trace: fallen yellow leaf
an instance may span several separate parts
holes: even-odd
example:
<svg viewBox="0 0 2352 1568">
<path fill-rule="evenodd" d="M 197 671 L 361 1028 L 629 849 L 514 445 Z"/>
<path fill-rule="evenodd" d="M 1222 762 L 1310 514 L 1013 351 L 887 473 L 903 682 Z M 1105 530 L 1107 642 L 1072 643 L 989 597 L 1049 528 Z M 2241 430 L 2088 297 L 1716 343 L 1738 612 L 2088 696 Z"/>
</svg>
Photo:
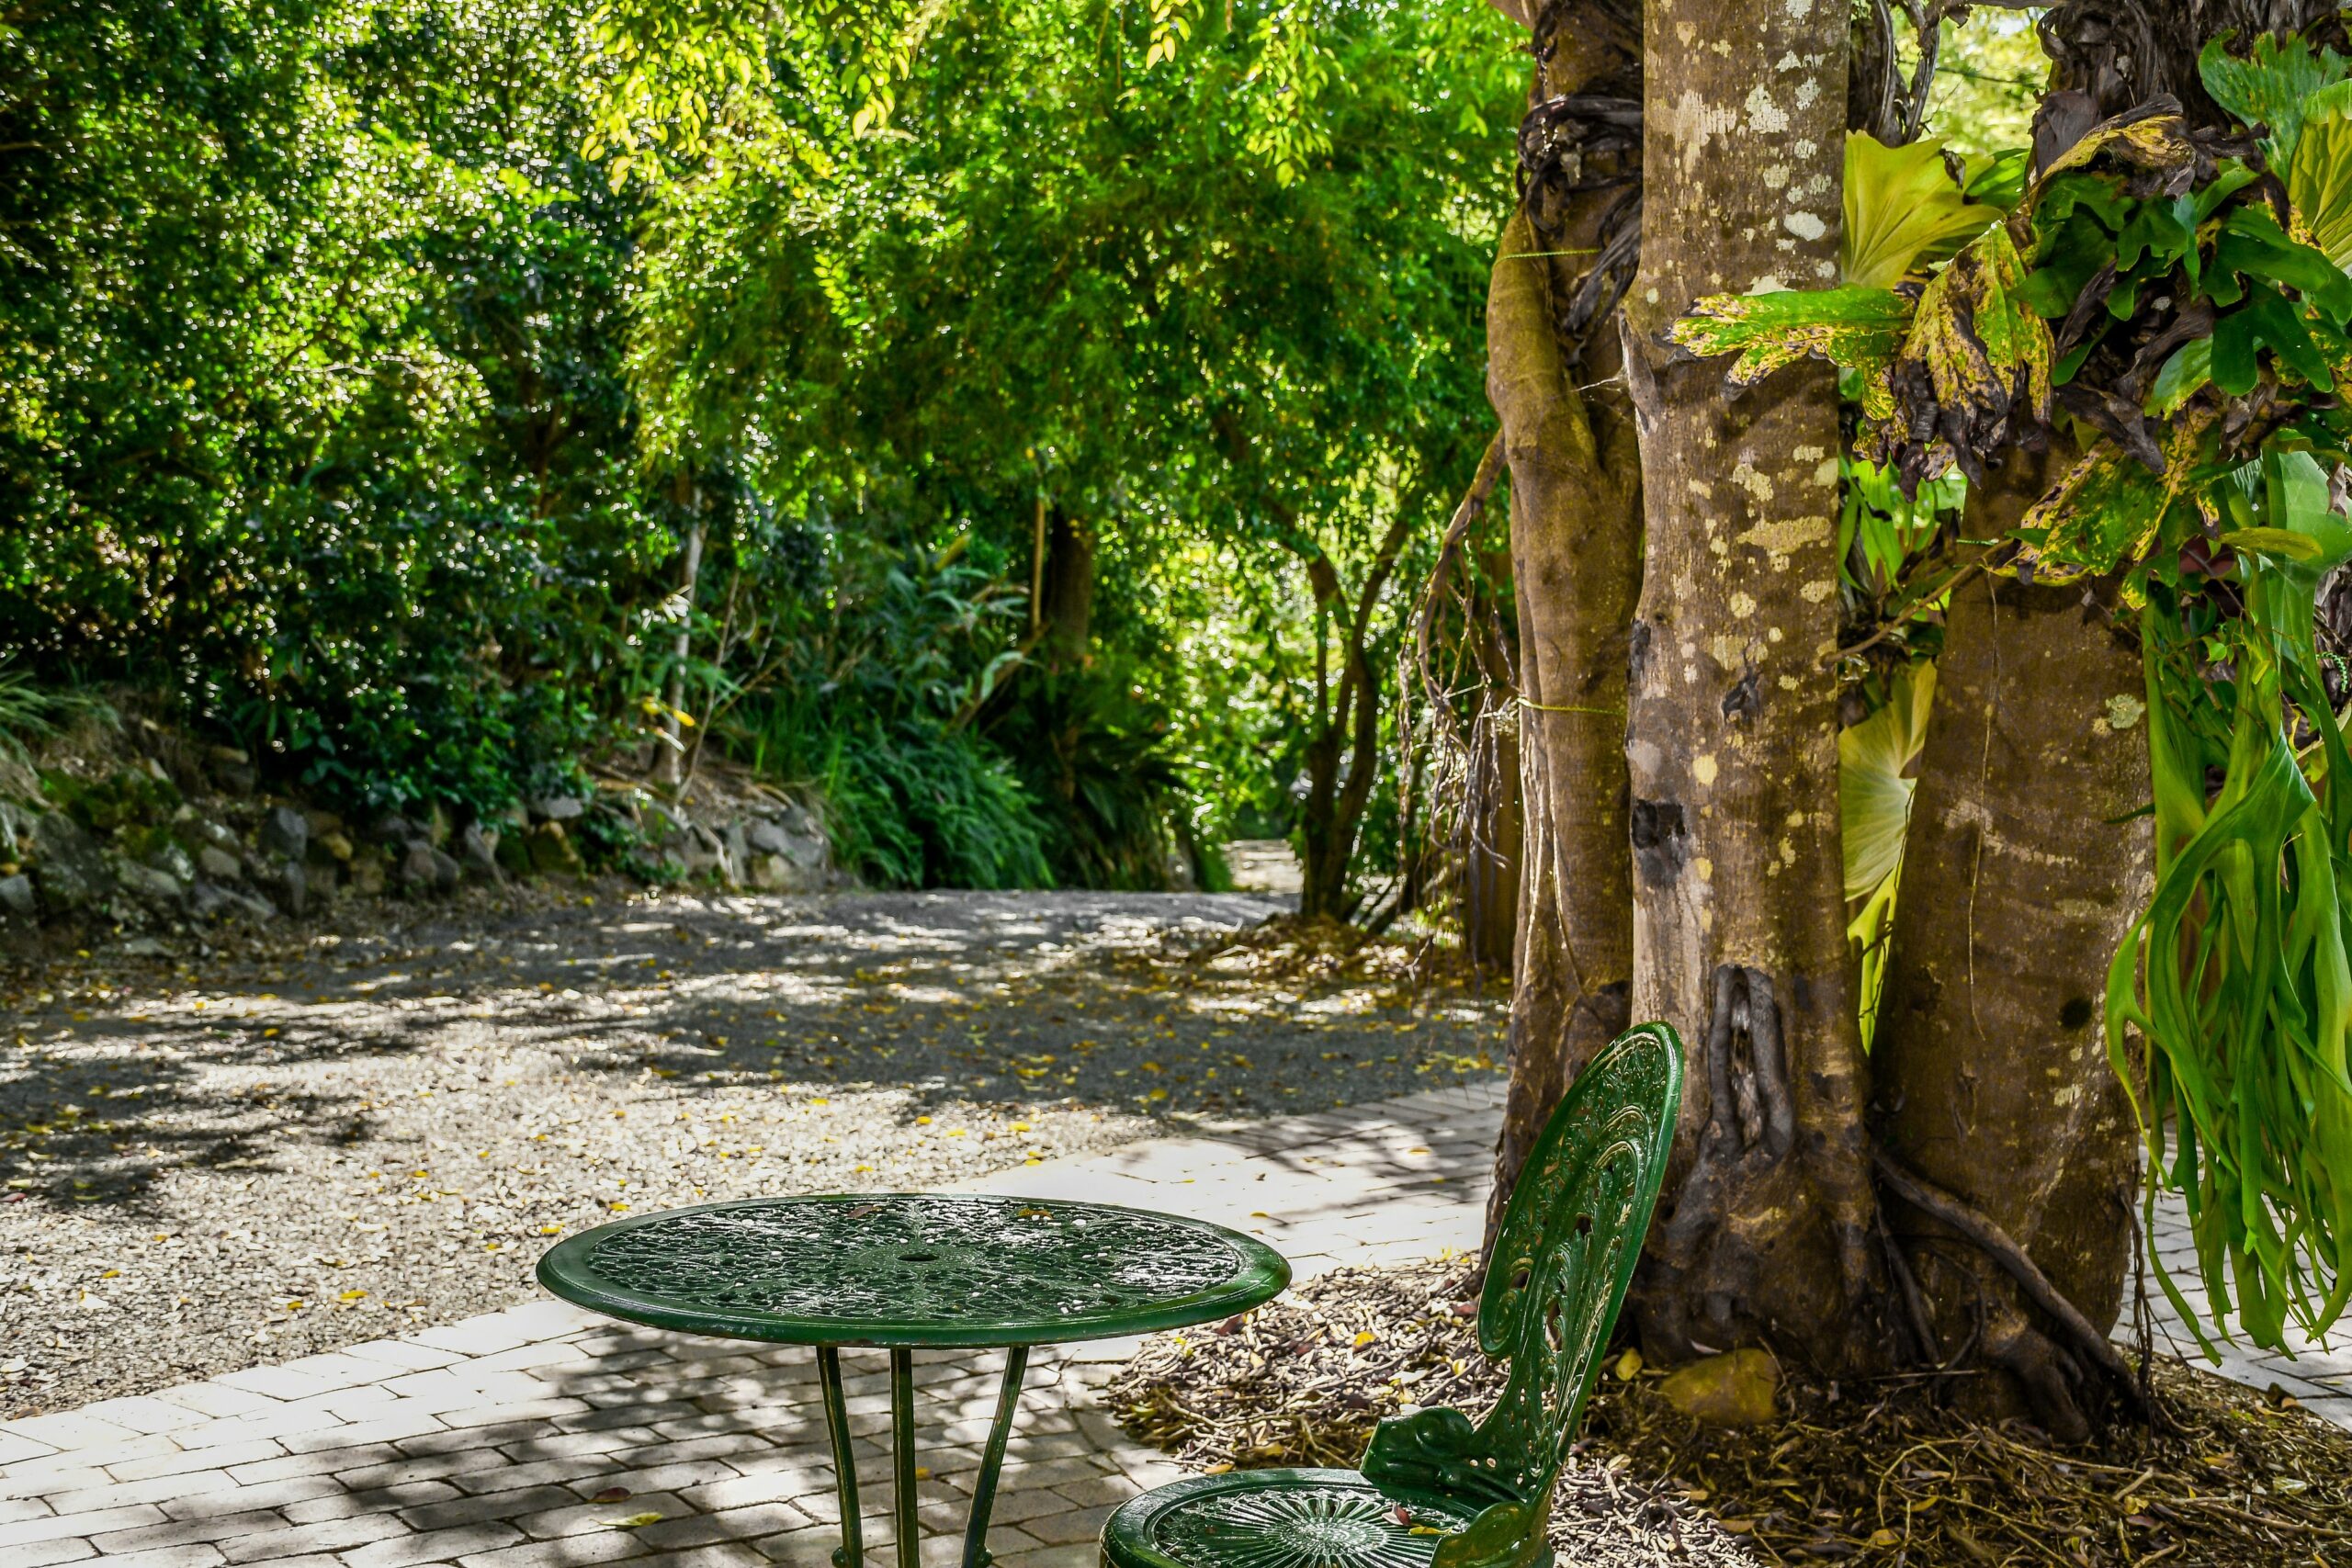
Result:
<svg viewBox="0 0 2352 1568">
<path fill-rule="evenodd" d="M 656 1511 L 647 1511 L 619 1519 L 602 1521 L 610 1528 L 630 1529 L 641 1528 L 661 1522 L 667 1517 Z"/>
</svg>

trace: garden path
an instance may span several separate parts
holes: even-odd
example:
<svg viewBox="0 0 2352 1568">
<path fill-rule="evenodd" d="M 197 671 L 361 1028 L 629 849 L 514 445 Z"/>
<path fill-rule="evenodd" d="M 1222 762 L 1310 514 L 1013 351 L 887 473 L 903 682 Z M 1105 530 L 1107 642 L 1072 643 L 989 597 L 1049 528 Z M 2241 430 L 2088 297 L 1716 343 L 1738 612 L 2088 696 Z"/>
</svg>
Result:
<svg viewBox="0 0 2352 1568">
<path fill-rule="evenodd" d="M 108 1568 L 255 1564 L 277 1568 L 540 1568 L 630 1560 L 657 1568 L 827 1568 L 837 1517 L 808 1351 L 695 1339 L 618 1325 L 545 1299 L 402 1336 L 0 1426 L 0 1557 L 17 1568 L 102 1559 Z M 1046 1198 L 1077 1196 L 1180 1211 L 1253 1231 L 1283 1250 L 1305 1279 L 1344 1263 L 1398 1262 L 1476 1244 L 1499 1105 L 1499 1080 L 1489 1076 L 1455 1088 L 1046 1161 L 956 1185 Z M 1117 1430 L 1094 1393 L 1134 1343 L 1110 1341 L 1043 1352 L 1035 1360 L 990 1540 L 1003 1568 L 1091 1568 L 1099 1525 L 1118 1501 L 1179 1472 Z M 944 1353 L 919 1359 L 925 1568 L 950 1564 L 993 1394 L 997 1355 Z M 885 1376 L 880 1355 L 851 1352 L 850 1407 L 864 1461 L 865 1530 L 876 1568 L 888 1560 Z M 2315 1351 L 2292 1367 L 2249 1356 L 2224 1362 L 2229 1376 L 2288 1389 L 2328 1419 L 2352 1424 L 2352 1368 Z"/>
</svg>

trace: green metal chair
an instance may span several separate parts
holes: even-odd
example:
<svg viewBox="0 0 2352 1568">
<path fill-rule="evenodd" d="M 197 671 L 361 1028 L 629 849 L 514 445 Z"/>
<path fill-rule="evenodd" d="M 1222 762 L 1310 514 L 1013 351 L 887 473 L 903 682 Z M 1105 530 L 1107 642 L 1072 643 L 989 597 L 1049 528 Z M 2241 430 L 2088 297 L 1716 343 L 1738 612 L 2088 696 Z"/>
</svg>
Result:
<svg viewBox="0 0 2352 1568">
<path fill-rule="evenodd" d="M 1553 1491 L 1639 1254 L 1664 1174 L 1680 1099 L 1681 1045 L 1669 1026 L 1647 1023 L 1614 1040 L 1576 1079 L 1531 1154 L 1508 1203 L 1483 1290 L 1478 1322 L 1479 1346 L 1489 1358 L 1509 1360 L 1506 1386 L 1495 1409 L 1476 1427 L 1461 1411 L 1434 1407 L 1381 1422 L 1359 1471 L 1329 1469 L 1262 1469 L 1187 1478 L 1127 1502 L 1106 1521 L 1101 1546 L 1105 1568 L 1547 1568 L 1553 1558 L 1545 1538 Z"/>
</svg>

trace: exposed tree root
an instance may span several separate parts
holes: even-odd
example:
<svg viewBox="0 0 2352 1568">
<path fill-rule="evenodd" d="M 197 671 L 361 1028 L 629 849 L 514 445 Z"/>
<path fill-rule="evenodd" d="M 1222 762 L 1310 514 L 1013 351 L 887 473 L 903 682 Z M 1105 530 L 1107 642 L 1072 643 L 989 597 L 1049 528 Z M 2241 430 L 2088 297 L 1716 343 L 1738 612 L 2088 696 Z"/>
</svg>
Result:
<svg viewBox="0 0 2352 1568">
<path fill-rule="evenodd" d="M 2026 1251 L 1987 1216 L 1958 1198 L 1901 1167 L 1883 1150 L 1873 1150 L 1873 1162 L 1881 1179 L 1902 1199 L 1960 1233 L 2010 1275 L 2035 1305 L 2062 1328 L 2070 1349 L 2104 1373 L 2116 1394 L 2142 1419 L 2155 1419 L 2155 1412 L 2142 1397 L 2138 1377 L 2113 1345 L 2061 1293 Z M 1996 1347 L 1996 1356 L 2030 1388 L 2040 1386 L 2048 1398 L 2046 1358 L 2024 1348 L 2013 1333 Z"/>
</svg>

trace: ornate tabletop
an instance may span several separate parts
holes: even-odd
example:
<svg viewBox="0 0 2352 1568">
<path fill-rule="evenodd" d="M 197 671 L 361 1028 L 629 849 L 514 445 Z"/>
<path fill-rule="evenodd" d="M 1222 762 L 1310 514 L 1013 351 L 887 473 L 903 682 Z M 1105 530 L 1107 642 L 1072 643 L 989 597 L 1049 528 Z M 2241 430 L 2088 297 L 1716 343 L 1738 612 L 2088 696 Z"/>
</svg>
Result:
<svg viewBox="0 0 2352 1568">
<path fill-rule="evenodd" d="M 880 1194 L 765 1198 L 699 1206 L 618 1221 L 566 1239 L 541 1258 L 538 1279 L 558 1296 L 628 1320 L 713 1336 L 810 1345 L 980 1348 L 1024 1346 L 1122 1336 L 1190 1325 L 1243 1311 L 1270 1298 L 1288 1284 L 1289 1267 L 1277 1252 L 1250 1237 L 1199 1220 L 1095 1203 L 991 1196 Z"/>
</svg>

